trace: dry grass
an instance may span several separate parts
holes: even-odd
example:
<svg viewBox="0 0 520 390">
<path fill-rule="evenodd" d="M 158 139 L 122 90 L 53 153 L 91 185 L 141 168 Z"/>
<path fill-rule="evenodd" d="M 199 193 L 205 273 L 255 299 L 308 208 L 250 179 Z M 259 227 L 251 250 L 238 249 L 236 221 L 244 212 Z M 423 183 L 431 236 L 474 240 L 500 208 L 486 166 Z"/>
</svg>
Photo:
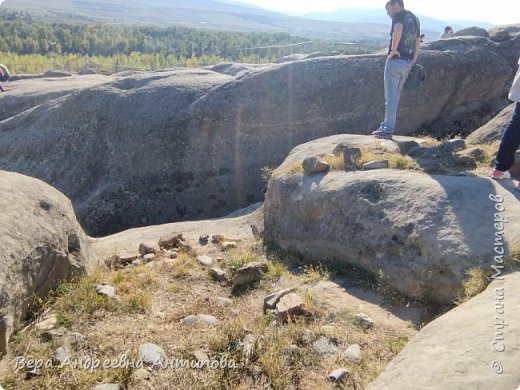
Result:
<svg viewBox="0 0 520 390">
<path fill-rule="evenodd" d="M 411 157 L 403 155 L 397 152 L 390 152 L 383 150 L 376 144 L 372 145 L 369 145 L 361 148 L 362 152 L 361 159 L 359 163 L 361 166 L 366 163 L 377 160 L 388 160 L 390 170 L 391 169 L 396 169 L 400 170 L 409 169 L 409 170 L 414 169 L 414 170 L 419 169 L 417 165 Z"/>
<path fill-rule="evenodd" d="M 294 162 L 279 167 L 273 171 L 271 177 L 278 177 L 283 175 L 302 174 L 304 173 L 304 170 L 301 161 L 294 161 Z"/>
<path fill-rule="evenodd" d="M 463 283 L 463 290 L 460 297 L 456 300 L 455 304 L 459 305 L 474 297 L 484 291 L 491 281 L 490 273 L 487 271 L 485 271 L 481 268 L 476 267 L 469 269 L 466 273 L 467 277 Z"/>
<path fill-rule="evenodd" d="M 469 269 L 466 273 L 467 277 L 463 283 L 463 290 L 460 296 L 454 304 L 459 305 L 478 295 L 485 290 L 492 280 L 492 274 L 491 270 L 485 270 L 478 267 Z M 510 248 L 510 254 L 504 258 L 504 267 L 503 272 L 505 273 L 510 271 L 520 269 L 520 246 Z"/>
<path fill-rule="evenodd" d="M 478 147 L 483 150 L 485 155 L 478 163 L 479 166 L 482 166 L 487 168 L 491 166 L 497 152 L 500 142 L 496 142 L 476 145 Z"/>
<path fill-rule="evenodd" d="M 333 171 L 337 171 L 344 170 L 344 160 L 343 155 L 336 156 L 332 154 L 327 155 L 323 156 L 322 160 L 330 165 L 330 170 Z"/>
<path fill-rule="evenodd" d="M 1 384 L 6 390 L 21 389 L 91 389 L 98 383 L 119 383 L 131 389 L 150 388 L 175 388 L 198 389 L 245 389 L 268 384 L 274 389 L 282 389 L 292 385 L 302 389 L 324 390 L 333 388 L 327 378 L 327 373 L 339 367 L 347 367 L 351 372 L 350 378 L 339 388 L 365 388 L 405 344 L 406 336 L 393 329 L 382 326 L 369 330 L 357 326 L 352 320 L 356 307 L 350 312 L 339 313 L 334 322 L 327 318 L 328 305 L 307 290 L 316 282 L 330 279 L 331 272 L 322 266 L 307 266 L 300 275 L 291 273 L 284 262 L 272 254 L 268 256 L 256 244 L 251 248 L 241 248 L 225 253 L 219 265 L 231 274 L 247 263 L 253 261 L 266 261 L 269 268 L 262 281 L 260 288 L 250 290 L 238 297 L 233 297 L 230 308 L 216 305 L 216 297 L 230 297 L 230 286 L 223 286 L 207 278 L 207 271 L 190 256 L 181 255 L 175 261 L 166 263 L 160 258 L 148 264 L 116 271 L 101 269 L 90 275 L 62 285 L 40 305 L 57 313 L 61 324 L 69 330 L 82 333 L 87 338 L 72 348 L 72 357 L 77 359 L 83 356 L 95 357 L 101 361 L 127 355 L 130 360 L 135 359 L 139 344 L 149 342 L 159 344 L 170 358 L 194 359 L 193 354 L 195 350 L 204 350 L 211 359 L 219 360 L 223 356 L 236 362 L 236 367 L 221 369 L 201 368 L 154 369 L 145 387 L 135 382 L 133 378 L 134 368 L 97 369 L 93 371 L 65 366 L 42 369 L 41 376 L 27 381 L 23 371 L 0 370 Z M 307 314 L 306 318 L 295 318 L 284 324 L 280 323 L 273 314 L 262 312 L 263 299 L 267 294 L 288 286 L 297 286 L 296 293 L 302 297 Z M 45 341 L 38 330 L 30 329 L 13 337 L 8 365 L 17 355 L 47 360 L 62 341 Z M 321 334 L 330 337 L 337 345 L 338 351 L 330 356 L 319 356 L 312 344 Z M 212 328 L 202 324 L 184 325 L 179 320 L 189 315 L 202 313 L 215 316 L 220 322 Z M 354 342 L 363 347 L 363 361 L 358 365 L 344 360 L 341 353 Z M 94 287 L 100 283 L 108 283 L 115 287 L 120 302 L 98 295 Z M 257 337 L 256 348 L 246 364 L 243 341 L 248 333 Z M 304 341 L 303 335 L 310 332 L 314 335 L 311 341 Z"/>
</svg>

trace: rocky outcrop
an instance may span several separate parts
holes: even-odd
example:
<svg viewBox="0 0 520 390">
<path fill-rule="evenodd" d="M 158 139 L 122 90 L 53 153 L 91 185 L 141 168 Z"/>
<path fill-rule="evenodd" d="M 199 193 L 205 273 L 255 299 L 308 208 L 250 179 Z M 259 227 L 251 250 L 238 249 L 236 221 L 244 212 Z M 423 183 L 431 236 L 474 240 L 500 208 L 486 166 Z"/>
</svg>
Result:
<svg viewBox="0 0 520 390">
<path fill-rule="evenodd" d="M 9 118 L 58 98 L 71 94 L 76 91 L 81 90 L 114 80 L 112 77 L 97 75 L 93 75 L 86 77 L 82 77 L 74 76 L 62 78 L 53 78 L 45 77 L 41 75 L 21 75 L 11 76 L 9 84 L 4 84 L 4 89 L 8 92 L 1 96 L 0 113 L 0 121 Z"/>
<path fill-rule="evenodd" d="M 264 205 L 265 237 L 285 250 L 294 251 L 311 261 L 330 261 L 340 267 L 344 264 L 353 264 L 376 276 L 384 276 L 397 290 L 408 296 L 440 303 L 452 303 L 459 295 L 468 270 L 475 267 L 489 268 L 494 255 L 497 218 L 507 220 L 499 237 L 508 249 L 520 245 L 520 223 L 516 217 L 520 211 L 520 194 L 515 191 L 510 183 L 503 185 L 487 178 L 432 175 L 406 170 L 383 169 L 371 171 L 338 171 L 316 174 L 291 173 L 291 167 L 306 157 L 331 153 L 338 144 L 349 141 L 353 145 L 373 142 L 372 137 L 348 136 L 329 137 L 296 147 L 270 180 Z"/>
<path fill-rule="evenodd" d="M 76 219 L 71 203 L 65 196 L 41 181 L 14 173 L 0 171 L 0 253 L 0 355 L 5 352 L 9 336 L 13 330 L 27 314 L 28 306 L 34 294 L 41 296 L 45 294 L 60 281 L 77 274 L 88 272 L 94 265 L 94 259 L 91 254 L 90 243 Z"/>
<path fill-rule="evenodd" d="M 294 146 L 319 137 L 341 133 L 369 134 L 380 123 L 384 111 L 383 82 L 384 55 L 366 55 L 317 58 L 264 67 L 222 67 L 214 70 L 176 70 L 152 73 L 117 75 L 102 84 L 84 89 L 26 110 L 0 123 L 0 167 L 37 177 L 56 187 L 72 200 L 79 220 L 90 235 L 102 235 L 133 227 L 185 219 L 216 217 L 261 200 L 264 184 L 260 170 L 266 166 L 277 166 Z M 509 40 L 498 42 L 479 37 L 463 37 L 425 44 L 419 60 L 426 70 L 427 79 L 419 92 L 403 93 L 399 115 L 398 133 L 405 134 L 422 129 L 429 132 L 465 131 L 479 127 L 507 105 L 505 95 L 516 64 L 506 54 L 516 38 L 512 35 Z M 74 76 L 55 81 L 73 80 Z"/>
<path fill-rule="evenodd" d="M 488 38 L 490 36 L 489 35 L 488 31 L 482 28 L 478 27 L 469 27 L 456 31 L 453 35 L 453 37 L 466 36 L 475 36 Z"/>
<path fill-rule="evenodd" d="M 471 133 L 466 139 L 468 143 L 475 144 L 484 143 L 488 143 L 501 140 L 502 135 L 504 130 L 511 118 L 512 114 L 515 104 L 511 104 L 501 111 L 498 115 L 483 126 Z"/>
<path fill-rule="evenodd" d="M 520 308 L 520 295 L 517 290 L 520 283 L 520 271 L 507 276 L 504 280 L 495 280 L 483 293 L 428 324 L 409 342 L 398 356 L 390 363 L 379 377 L 369 385 L 368 390 L 414 390 L 418 389 L 483 390 L 493 389 L 500 390 L 516 389 L 520 381 L 520 372 L 517 368 L 520 360 L 520 323 L 517 319 Z"/>
</svg>

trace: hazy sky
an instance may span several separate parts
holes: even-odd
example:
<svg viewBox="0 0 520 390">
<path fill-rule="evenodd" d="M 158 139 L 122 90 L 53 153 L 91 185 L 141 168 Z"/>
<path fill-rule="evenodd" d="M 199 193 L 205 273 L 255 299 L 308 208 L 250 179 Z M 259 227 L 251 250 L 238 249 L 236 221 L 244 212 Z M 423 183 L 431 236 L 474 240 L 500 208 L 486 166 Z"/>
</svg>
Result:
<svg viewBox="0 0 520 390">
<path fill-rule="evenodd" d="M 470 20 L 487 21 L 494 24 L 505 24 L 520 23 L 520 0 L 497 0 L 493 1 L 481 0 L 404 0 L 405 7 L 413 12 L 442 20 Z M 329 12 L 341 8 L 381 8 L 383 13 L 386 0 L 323 0 L 319 1 L 313 0 L 237 0 L 243 3 L 253 4 L 268 9 L 296 14 L 300 14 L 308 12 Z"/>
</svg>

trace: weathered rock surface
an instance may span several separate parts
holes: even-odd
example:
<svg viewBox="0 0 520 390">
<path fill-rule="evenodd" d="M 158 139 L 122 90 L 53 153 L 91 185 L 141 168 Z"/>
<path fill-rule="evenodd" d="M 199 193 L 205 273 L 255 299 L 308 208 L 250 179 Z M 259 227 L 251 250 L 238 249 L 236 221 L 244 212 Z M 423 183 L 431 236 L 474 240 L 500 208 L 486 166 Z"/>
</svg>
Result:
<svg viewBox="0 0 520 390">
<path fill-rule="evenodd" d="M 40 178 L 64 192 L 73 202 L 78 218 L 90 235 L 104 235 L 128 228 L 185 219 L 216 217 L 262 199 L 263 182 L 260 173 L 261 167 L 278 165 L 293 146 L 314 138 L 340 133 L 369 133 L 379 125 L 384 108 L 383 87 L 384 55 L 326 57 L 273 65 L 234 76 L 209 70 L 180 70 L 111 76 L 106 83 L 30 106 L 0 123 L 0 167 Z M 400 105 L 398 133 L 406 134 L 424 127 L 436 132 L 456 128 L 468 131 L 479 127 L 508 104 L 505 96 L 516 65 L 511 56 L 520 39 L 515 33 L 499 43 L 483 37 L 463 37 L 424 44 L 419 61 L 426 68 L 427 78 L 419 93 L 404 93 Z M 86 79 L 103 77 L 92 75 L 66 77 L 55 82 L 82 77 Z M 22 83 L 30 80 L 12 82 L 13 92 Z M 10 94 L 1 94 L 1 107 Z"/>
<path fill-rule="evenodd" d="M 515 104 L 510 104 L 495 117 L 484 125 L 473 132 L 466 138 L 466 141 L 471 144 L 484 143 L 489 143 L 495 141 L 499 141 L 501 138 L 504 130 L 511 118 L 512 114 Z"/>
<path fill-rule="evenodd" d="M 8 340 L 13 328 L 27 315 L 28 305 L 33 294 L 41 296 L 47 293 L 59 281 L 89 271 L 94 265 L 94 259 L 91 254 L 90 243 L 77 221 L 70 201 L 61 193 L 39 180 L 15 173 L 0 171 L 0 266 L 0 323 L 5 324 L 0 326 L 0 356 L 6 349 Z"/>
<path fill-rule="evenodd" d="M 517 290 L 520 283 L 520 271 L 508 276 L 503 280 L 496 280 L 481 294 L 428 324 L 412 339 L 376 380 L 369 385 L 368 390 L 414 390 L 418 389 L 483 390 L 493 389 L 500 390 L 516 389 L 520 381 L 520 372 L 517 368 L 520 360 L 520 323 L 517 318 L 520 307 L 520 295 Z"/>
<path fill-rule="evenodd" d="M 450 303 L 457 298 L 467 270 L 473 267 L 487 267 L 494 255 L 495 219 L 502 218 L 508 222 L 504 224 L 503 242 L 510 249 L 520 244 L 520 222 L 516 216 L 520 211 L 520 195 L 510 183 L 498 183 L 487 178 L 432 175 L 410 171 L 384 170 L 375 171 L 335 172 L 314 175 L 290 174 L 274 175 L 269 184 L 264 205 L 266 239 L 275 241 L 282 249 L 296 251 L 308 259 L 329 259 L 337 264 L 352 263 L 378 276 L 381 271 L 397 289 L 406 295 L 418 298 L 426 296 L 435 302 Z M 364 137 L 344 135 L 325 138 L 295 148 L 280 168 L 308 155 L 315 155 L 332 150 L 336 144 L 350 139 L 352 143 L 361 142 Z M 491 194 L 502 200 L 503 212 L 498 212 L 496 203 L 489 198 Z"/>
<path fill-rule="evenodd" d="M 462 29 L 455 32 L 453 36 L 454 37 L 472 36 L 483 37 L 487 38 L 489 35 L 488 31 L 482 28 L 478 27 L 469 27 Z"/>
<path fill-rule="evenodd" d="M 138 361 L 142 362 L 143 364 L 148 365 L 154 366 L 163 364 L 166 359 L 166 354 L 162 347 L 152 343 L 146 343 L 139 346 L 138 353 Z"/>
</svg>

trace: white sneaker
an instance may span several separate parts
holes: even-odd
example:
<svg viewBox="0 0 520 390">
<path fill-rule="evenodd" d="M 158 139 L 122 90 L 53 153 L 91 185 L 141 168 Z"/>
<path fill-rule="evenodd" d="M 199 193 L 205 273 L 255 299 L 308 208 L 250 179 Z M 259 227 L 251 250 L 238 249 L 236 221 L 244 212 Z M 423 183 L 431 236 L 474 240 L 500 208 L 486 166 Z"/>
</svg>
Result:
<svg viewBox="0 0 520 390">
<path fill-rule="evenodd" d="M 505 172 L 497 170 L 498 169 L 493 169 L 492 173 L 491 174 L 491 178 L 497 180 L 511 179 L 511 175 L 510 175 L 509 171 L 505 171 Z"/>
</svg>

